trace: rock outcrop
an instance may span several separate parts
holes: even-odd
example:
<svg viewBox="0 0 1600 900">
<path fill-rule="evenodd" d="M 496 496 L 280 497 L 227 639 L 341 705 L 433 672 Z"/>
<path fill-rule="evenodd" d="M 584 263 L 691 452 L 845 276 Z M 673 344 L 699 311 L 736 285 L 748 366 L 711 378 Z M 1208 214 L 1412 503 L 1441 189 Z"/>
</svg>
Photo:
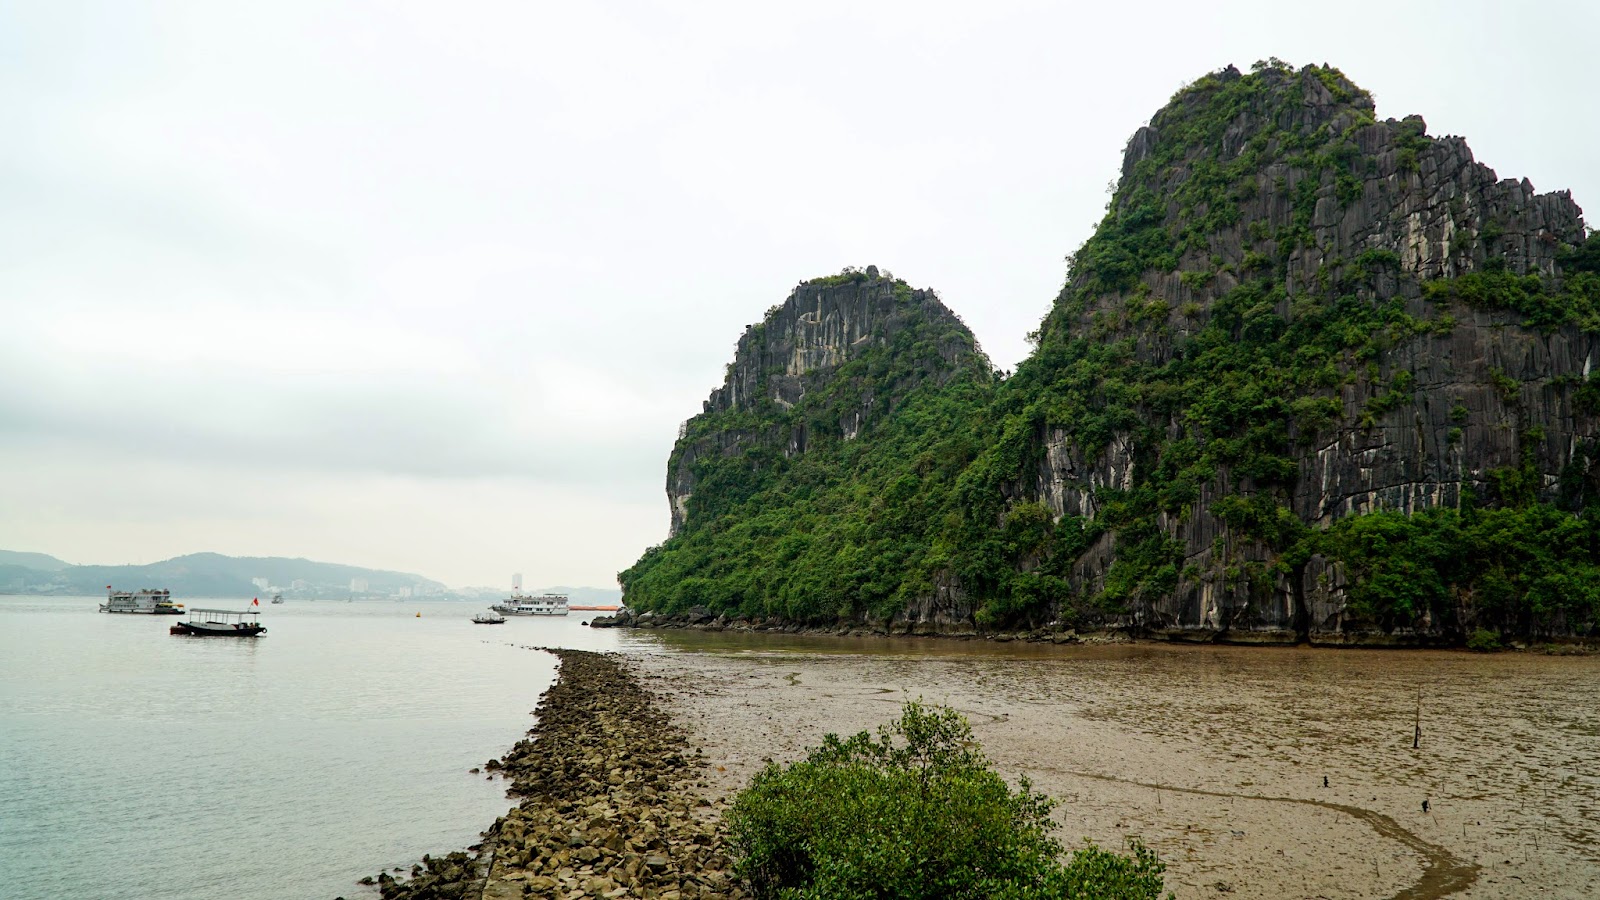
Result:
<svg viewBox="0 0 1600 900">
<path fill-rule="evenodd" d="M 676 615 L 692 605 L 751 621 L 933 633 L 1121 628 L 1176 639 L 1384 644 L 1458 642 L 1474 627 L 1555 637 L 1591 634 L 1600 622 L 1600 562 L 1589 549 L 1581 570 L 1529 576 L 1512 556 L 1438 576 L 1359 567 L 1383 554 L 1324 538 L 1345 522 L 1436 510 L 1545 508 L 1536 544 L 1600 495 L 1600 382 L 1600 252 L 1568 192 L 1539 193 L 1524 179 L 1501 179 L 1457 137 L 1430 137 L 1420 116 L 1378 121 L 1371 97 L 1331 67 L 1290 68 L 1274 60 L 1247 74 L 1230 67 L 1189 85 L 1128 140 L 1120 182 L 1101 227 L 1072 258 L 1068 279 L 1037 334 L 1038 349 L 1012 377 L 976 388 L 953 377 L 978 354 L 964 328 L 935 330 L 939 340 L 896 341 L 911 323 L 959 323 L 932 295 L 868 273 L 807 283 L 743 337 L 726 382 L 685 427 L 668 468 L 673 538 L 622 576 L 630 605 Z M 796 465 L 823 436 L 832 470 Z M 913 390 L 944 394 L 903 417 L 899 408 Z M 893 345 L 909 366 L 856 363 Z M 789 534 L 781 510 L 798 516 Z M 1426 576 L 1427 592 L 1405 586 Z"/>
<path fill-rule="evenodd" d="M 905 392 L 927 380 L 942 380 L 962 360 L 981 356 L 971 333 L 932 291 L 915 289 L 872 266 L 800 283 L 787 298 L 741 336 L 724 384 L 710 394 L 700 415 L 684 423 L 669 464 L 667 487 L 673 535 L 682 530 L 697 483 L 696 464 L 708 458 L 735 456 L 762 447 L 787 457 L 806 452 L 817 418 L 784 415 L 834 385 L 845 365 L 872 354 L 885 354 L 909 327 L 931 327 L 939 336 L 933 344 L 916 348 L 923 358 L 897 378 L 883 379 L 881 370 L 856 376 L 859 389 L 848 397 L 828 398 L 828 414 L 839 436 L 851 440 L 869 423 L 890 413 Z"/>
<path fill-rule="evenodd" d="M 1560 250 L 1586 240 L 1581 211 L 1567 192 L 1537 194 L 1528 180 L 1500 179 L 1458 137 L 1430 138 L 1420 117 L 1376 122 L 1371 97 L 1331 69 L 1266 69 L 1249 77 L 1230 67 L 1178 98 L 1129 140 L 1117 199 L 1123 205 L 1163 199 L 1162 228 L 1175 235 L 1214 210 L 1181 206 L 1186 187 L 1236 164 L 1254 145 L 1262 160 L 1226 189 L 1236 212 L 1188 243 L 1170 271 L 1147 269 L 1125 290 L 1098 290 L 1093 269 L 1078 274 L 1062 293 L 1087 301 L 1052 318 L 1059 332 L 1131 343 L 1138 363 L 1158 368 L 1185 351 L 1185 337 L 1204 328 L 1218 299 L 1268 271 L 1284 285 L 1273 314 L 1293 323 L 1297 303 L 1323 304 L 1344 293 L 1370 305 L 1399 298 L 1407 315 L 1439 327 L 1395 340 L 1370 359 L 1339 361 L 1340 384 L 1323 392 L 1338 404 L 1338 427 L 1315 435 L 1288 424 L 1295 474 L 1280 490 L 1282 502 L 1304 523 L 1325 527 L 1340 518 L 1383 510 L 1410 513 L 1492 493 L 1489 474 L 1530 463 L 1542 475 L 1544 499 L 1553 499 L 1561 472 L 1588 469 L 1588 451 L 1600 420 L 1574 403 L 1574 393 L 1600 359 L 1598 335 L 1569 325 L 1546 334 L 1524 326 L 1518 313 L 1425 298 L 1424 284 L 1486 269 L 1557 278 Z M 1341 567 L 1315 557 L 1304 568 L 1277 573 L 1267 594 L 1227 572 L 1243 563 L 1278 569 L 1279 554 L 1217 518 L 1214 501 L 1240 491 L 1231 472 L 1222 470 L 1202 490 L 1189 515 L 1163 517 L 1159 527 L 1182 546 L 1186 578 L 1143 611 L 1151 628 L 1221 634 L 1240 632 L 1334 641 L 1388 642 L 1390 635 L 1349 635 L 1347 578 Z M 1089 459 L 1066 428 L 1050 425 L 1042 435 L 1043 455 L 1032 491 L 1058 515 L 1093 517 L 1105 487 L 1129 489 L 1144 445 L 1122 432 Z M 1168 130 L 1192 137 L 1192 119 L 1215 113 L 1216 94 L 1248 77 L 1258 82 L 1253 96 L 1228 115 L 1219 142 L 1184 144 L 1163 156 Z M 1074 566 L 1074 580 L 1086 594 L 1101 590 L 1117 553 L 1115 532 L 1106 532 Z M 1403 402 L 1369 413 L 1399 377 L 1408 383 Z M 1131 321 L 1130 306 L 1166 306 L 1163 322 Z M 1167 434 L 1184 434 L 1184 421 L 1156 421 Z"/>
</svg>

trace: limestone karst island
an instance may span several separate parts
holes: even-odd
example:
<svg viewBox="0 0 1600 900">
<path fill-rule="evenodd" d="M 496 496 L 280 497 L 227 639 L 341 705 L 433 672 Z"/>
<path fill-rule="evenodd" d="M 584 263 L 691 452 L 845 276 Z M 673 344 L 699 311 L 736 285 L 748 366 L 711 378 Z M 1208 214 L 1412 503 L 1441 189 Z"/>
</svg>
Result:
<svg viewBox="0 0 1600 900">
<path fill-rule="evenodd" d="M 1034 353 L 1012 373 L 996 372 L 958 317 L 935 296 L 872 266 L 805 282 L 741 337 L 726 380 L 686 424 L 667 467 L 673 535 L 620 575 L 633 612 L 735 625 L 918 634 L 1121 635 L 1188 641 L 1430 647 L 1569 640 L 1593 635 L 1600 601 L 1596 423 L 1600 423 L 1600 241 L 1589 240 L 1579 207 L 1566 192 L 1541 193 L 1476 161 L 1463 138 L 1429 136 L 1422 117 L 1377 120 L 1372 97 L 1333 68 L 1269 65 L 1245 75 L 1231 66 L 1187 86 L 1129 139 L 1114 197 L 1095 234 L 1070 257 L 1065 287 L 1043 310 Z"/>
</svg>

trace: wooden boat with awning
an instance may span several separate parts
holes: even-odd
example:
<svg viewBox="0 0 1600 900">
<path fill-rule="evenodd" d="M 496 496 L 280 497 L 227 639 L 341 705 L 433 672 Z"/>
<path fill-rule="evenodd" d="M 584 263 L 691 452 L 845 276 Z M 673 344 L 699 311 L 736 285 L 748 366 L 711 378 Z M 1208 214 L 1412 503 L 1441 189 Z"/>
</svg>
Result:
<svg viewBox="0 0 1600 900">
<path fill-rule="evenodd" d="M 197 636 L 254 637 L 266 633 L 267 629 L 259 623 L 259 611 L 238 612 L 229 610 L 207 609 L 190 609 L 190 616 L 187 621 L 174 624 L 169 630 L 171 634 Z"/>
</svg>

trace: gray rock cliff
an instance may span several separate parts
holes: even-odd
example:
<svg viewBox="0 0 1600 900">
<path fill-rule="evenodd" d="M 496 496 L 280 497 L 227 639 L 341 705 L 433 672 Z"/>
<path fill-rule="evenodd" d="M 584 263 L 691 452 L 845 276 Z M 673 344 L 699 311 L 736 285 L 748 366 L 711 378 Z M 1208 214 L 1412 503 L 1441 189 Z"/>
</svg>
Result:
<svg viewBox="0 0 1600 900">
<path fill-rule="evenodd" d="M 1429 136 L 1421 117 L 1377 120 L 1371 96 L 1325 65 L 1294 70 L 1274 60 L 1245 75 L 1230 66 L 1183 89 L 1127 142 L 1120 182 L 1098 230 L 1071 258 L 1067 282 L 1036 333 L 1037 351 L 1010 376 L 996 374 L 966 328 L 935 296 L 868 268 L 806 282 L 742 335 L 725 381 L 682 428 L 667 469 L 672 536 L 620 576 L 630 605 L 657 613 L 788 627 L 930 633 L 1129 631 L 1173 639 L 1380 645 L 1459 642 L 1479 624 L 1528 635 L 1535 574 L 1514 590 L 1505 574 L 1533 556 L 1473 566 L 1466 542 L 1437 557 L 1368 551 L 1340 541 L 1361 529 L 1447 527 L 1517 518 L 1544 560 L 1585 558 L 1543 582 L 1576 603 L 1544 602 L 1536 631 L 1551 638 L 1600 633 L 1600 557 L 1572 537 L 1562 558 L 1549 536 L 1581 521 L 1581 540 L 1600 547 L 1596 518 L 1576 515 L 1600 494 L 1600 248 L 1568 192 L 1540 193 L 1477 162 L 1462 138 Z M 1384 570 L 1400 590 L 1374 594 L 1375 571 L 1397 562 L 1422 568 Z M 1406 593 L 1431 577 L 1438 591 Z"/>
<path fill-rule="evenodd" d="M 1559 250 L 1586 239 L 1581 211 L 1567 192 L 1537 193 L 1527 180 L 1500 179 L 1457 137 L 1430 138 L 1420 117 L 1376 122 L 1370 97 L 1353 85 L 1308 68 L 1299 72 L 1267 70 L 1261 101 L 1235 110 L 1219 143 L 1186 146 L 1166 167 L 1140 166 L 1163 149 L 1168 124 L 1208 101 L 1204 91 L 1182 96 L 1129 139 L 1119 199 L 1141 193 L 1163 200 L 1164 225 L 1175 235 L 1210 208 L 1182 208 L 1176 198 L 1193 179 L 1208 177 L 1235 160 L 1262 133 L 1303 140 L 1308 149 L 1285 156 L 1267 145 L 1264 163 L 1235 194 L 1238 214 L 1189 244 L 1170 271 L 1145 270 L 1131 289 L 1091 293 L 1088 304 L 1055 320 L 1063 331 L 1134 343 L 1139 361 L 1157 366 L 1183 350 L 1185 338 L 1205 325 L 1215 301 L 1270 265 L 1286 289 L 1276 314 L 1292 322 L 1297 300 L 1350 292 L 1369 304 L 1402 297 L 1408 315 L 1444 324 L 1435 332 L 1405 336 L 1375 359 L 1343 362 L 1343 383 L 1326 392 L 1340 407 L 1336 428 L 1312 435 L 1289 426 L 1297 473 L 1283 500 L 1302 521 L 1320 526 L 1365 512 L 1460 505 L 1465 492 L 1489 494 L 1488 472 L 1532 463 L 1543 479 L 1542 499 L 1554 498 L 1561 472 L 1589 471 L 1588 451 L 1600 421 L 1574 404 L 1573 393 L 1600 360 L 1596 335 L 1569 326 L 1545 333 L 1523 326 L 1520 314 L 1428 299 L 1421 285 L 1493 267 L 1555 278 Z M 1212 503 L 1234 491 L 1229 471 L 1220 471 L 1187 516 L 1164 516 L 1160 526 L 1184 548 L 1185 574 L 1174 593 L 1150 600 L 1141 623 L 1156 630 L 1292 638 L 1297 631 L 1333 642 L 1376 639 L 1349 635 L 1345 572 L 1317 557 L 1264 592 L 1229 573 L 1241 563 L 1274 564 L 1272 550 L 1237 533 L 1212 512 Z M 1130 487 L 1141 449 L 1131 435 L 1120 435 L 1091 459 L 1060 428 L 1047 426 L 1032 493 L 1059 515 L 1093 516 L 1103 487 Z M 1119 548 L 1109 531 L 1074 566 L 1074 578 L 1086 594 L 1099 591 Z M 1373 417 L 1365 413 L 1401 372 L 1412 381 L 1406 401 Z M 1158 327 L 1130 321 L 1129 304 L 1162 301 L 1170 310 Z M 1318 156 L 1343 149 L 1355 162 L 1344 167 L 1317 166 Z M 1358 277 L 1361 259 L 1385 261 L 1377 277 Z M 1231 68 L 1211 77 L 1224 84 L 1245 77 Z M 1183 422 L 1169 421 L 1168 433 L 1183 433 Z"/>
<path fill-rule="evenodd" d="M 942 337 L 923 351 L 949 364 L 981 354 L 971 333 L 932 291 L 914 289 L 871 266 L 863 270 L 846 269 L 842 274 L 800 283 L 783 303 L 772 308 L 762 322 L 749 327 L 740 338 L 724 384 L 713 391 L 698 416 L 684 423 L 668 467 L 667 492 L 671 514 L 671 534 L 682 530 L 696 486 L 695 463 L 709 456 L 733 456 L 766 447 L 786 456 L 805 453 L 815 420 L 784 415 L 833 383 L 844 365 L 889 347 L 902 332 L 912 326 L 932 324 Z M 848 408 L 831 410 L 841 437 L 849 441 L 871 422 L 889 413 L 904 392 L 928 379 L 937 383 L 954 369 L 927 365 L 899 381 L 863 378 Z"/>
</svg>

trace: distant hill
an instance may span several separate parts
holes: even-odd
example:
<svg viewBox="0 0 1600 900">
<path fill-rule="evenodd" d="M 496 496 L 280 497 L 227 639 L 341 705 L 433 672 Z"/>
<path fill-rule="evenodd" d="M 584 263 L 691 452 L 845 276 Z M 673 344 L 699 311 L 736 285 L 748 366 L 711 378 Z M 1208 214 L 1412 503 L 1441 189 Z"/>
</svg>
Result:
<svg viewBox="0 0 1600 900">
<path fill-rule="evenodd" d="M 0 550 L 0 569 L 7 569 L 13 567 L 40 571 L 53 572 L 69 568 L 71 564 L 46 554 L 40 553 Z"/>
<path fill-rule="evenodd" d="M 620 604 L 622 593 L 620 588 L 575 587 L 562 586 L 536 589 L 527 592 L 533 594 L 561 594 L 567 596 L 571 603 L 581 605 L 595 605 Z"/>
<path fill-rule="evenodd" d="M 0 558 L 0 589 L 27 593 L 94 594 L 105 590 L 107 585 L 128 589 L 165 588 L 180 596 L 258 596 L 266 591 L 252 581 L 260 577 L 289 596 L 395 595 L 406 589 L 418 595 L 444 594 L 444 584 L 414 574 L 279 557 L 231 557 L 213 553 L 196 553 L 146 565 L 99 566 L 73 566 L 44 555 L 5 552 Z M 6 562 L 21 557 L 36 557 L 55 566 L 48 568 Z M 364 584 L 365 590 L 352 590 L 352 581 Z"/>
<path fill-rule="evenodd" d="M 525 595 L 560 594 L 567 596 L 570 602 L 577 605 L 601 605 L 621 603 L 621 589 L 617 587 L 608 588 L 563 586 L 523 588 L 518 592 Z M 452 590 L 452 594 L 472 599 L 497 600 L 507 597 L 510 592 L 510 587 L 471 586 Z"/>
</svg>

